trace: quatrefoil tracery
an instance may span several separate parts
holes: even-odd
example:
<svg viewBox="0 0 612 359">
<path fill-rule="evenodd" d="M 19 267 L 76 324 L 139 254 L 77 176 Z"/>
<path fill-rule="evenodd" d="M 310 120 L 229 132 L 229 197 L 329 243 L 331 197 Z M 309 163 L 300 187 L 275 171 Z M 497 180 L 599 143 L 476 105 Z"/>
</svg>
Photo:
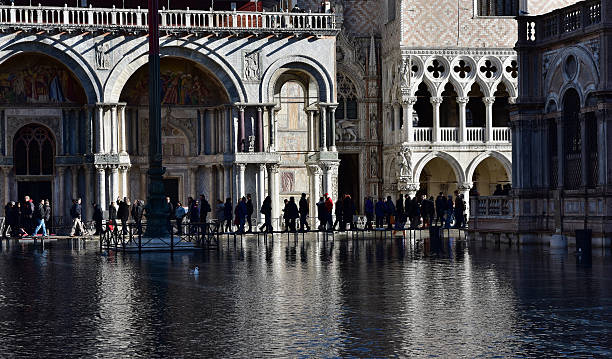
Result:
<svg viewBox="0 0 612 359">
<path fill-rule="evenodd" d="M 464 79 L 464 78 L 468 77 L 472 70 L 470 66 L 463 60 L 460 60 L 458 64 L 454 67 L 454 71 L 457 73 L 460 78 Z"/>
<path fill-rule="evenodd" d="M 445 70 L 444 66 L 441 64 L 439 60 L 435 59 L 434 58 L 431 65 L 427 67 L 428 72 L 430 72 L 434 78 L 438 79 L 438 78 L 442 77 L 443 74 Z"/>
<path fill-rule="evenodd" d="M 498 70 L 496 66 L 494 65 L 493 64 L 491 60 L 486 60 L 483 66 L 480 67 L 480 70 L 484 75 L 487 79 L 492 79 L 490 78 L 494 77 Z"/>
</svg>

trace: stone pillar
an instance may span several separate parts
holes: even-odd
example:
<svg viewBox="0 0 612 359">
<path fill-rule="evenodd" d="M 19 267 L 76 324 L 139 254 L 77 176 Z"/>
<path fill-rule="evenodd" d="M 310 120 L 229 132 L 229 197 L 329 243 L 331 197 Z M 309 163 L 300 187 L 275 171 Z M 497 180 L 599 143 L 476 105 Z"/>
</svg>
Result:
<svg viewBox="0 0 612 359">
<path fill-rule="evenodd" d="M 95 112 L 90 105 L 85 107 L 86 113 L 86 123 L 85 134 L 86 138 L 85 147 L 85 152 L 86 154 L 90 154 L 94 151 L 92 140 L 93 142 L 94 136 L 92 124 L 92 116 L 95 116 Z"/>
<path fill-rule="evenodd" d="M 406 130 L 405 135 L 404 141 L 409 143 L 414 141 L 413 126 L 413 117 L 414 105 L 418 99 L 415 97 L 409 97 L 401 104 L 403 105 L 404 121 Z"/>
<path fill-rule="evenodd" d="M 119 172 L 121 179 L 121 197 L 129 197 L 128 172 L 129 167 L 127 166 L 120 166 L 119 168 Z"/>
<path fill-rule="evenodd" d="M 120 112 L 120 153 L 123 154 L 127 154 L 127 134 L 125 110 L 126 107 L 125 104 L 121 104 L 120 106 L 119 104 Z"/>
<path fill-rule="evenodd" d="M 256 152 L 263 152 L 264 150 L 264 143 L 263 122 L 263 109 L 260 105 L 257 108 L 258 115 L 257 116 L 257 145 Z"/>
<path fill-rule="evenodd" d="M 326 132 L 327 124 L 326 113 L 326 109 L 325 105 L 320 105 L 320 148 L 319 150 L 323 152 L 327 151 L 327 139 Z"/>
<path fill-rule="evenodd" d="M 105 153 L 104 138 L 104 107 L 101 105 L 97 105 L 96 109 L 97 109 L 94 120 L 95 124 L 95 132 L 94 136 L 95 148 L 95 153 Z"/>
<path fill-rule="evenodd" d="M 401 136 L 400 123 L 400 108 L 399 104 L 395 103 L 393 106 L 393 143 L 396 144 L 402 142 Z"/>
<path fill-rule="evenodd" d="M 482 97 L 485 104 L 486 113 L 485 134 L 485 142 L 493 142 L 493 105 L 495 101 L 495 97 Z"/>
<path fill-rule="evenodd" d="M 420 187 L 420 183 L 408 183 L 406 189 L 406 194 L 408 194 L 409 195 L 411 199 L 415 197 Z"/>
<path fill-rule="evenodd" d="M 270 106 L 268 111 L 269 117 L 270 138 L 269 145 L 269 152 L 275 152 L 276 150 L 276 126 L 275 111 L 274 106 Z"/>
<path fill-rule="evenodd" d="M 140 180 L 139 186 L 140 184 L 140 199 L 144 200 L 147 196 L 147 172 L 145 168 L 140 168 L 140 177 L 139 182 Z"/>
<path fill-rule="evenodd" d="M 198 196 L 196 182 L 197 167 L 193 168 L 193 167 L 188 169 L 189 177 L 189 183 L 190 193 L 186 197 L 191 196 L 195 199 L 199 197 Z"/>
<path fill-rule="evenodd" d="M 433 107 L 433 118 L 432 141 L 433 143 L 439 142 L 440 138 L 440 106 L 443 101 L 443 97 L 431 97 L 430 101 Z"/>
<path fill-rule="evenodd" d="M 279 229 L 278 223 L 278 219 L 280 215 L 279 180 L 279 164 L 273 164 L 268 167 L 269 175 L 268 173 L 269 183 L 269 191 L 272 202 L 272 219 L 273 227 Z"/>
<path fill-rule="evenodd" d="M 246 164 L 242 163 L 237 163 L 236 166 L 237 174 L 236 172 L 237 179 L 236 177 L 237 187 L 237 194 L 238 198 L 241 198 L 246 195 L 245 190 L 245 174 Z"/>
<path fill-rule="evenodd" d="M 10 192 L 10 183 L 9 179 L 10 173 L 12 169 L 11 167 L 2 167 L 2 172 L 4 177 L 3 184 L 3 195 L 4 201 L 3 201 L 5 204 L 11 201 Z M 6 212 L 5 215 L 6 217 Z"/>
<path fill-rule="evenodd" d="M 586 187 L 588 183 L 589 171 L 589 162 L 587 144 L 586 118 L 585 113 L 579 113 L 578 120 L 580 125 L 581 145 L 581 181 L 582 187 Z"/>
<path fill-rule="evenodd" d="M 57 183 L 56 192 L 58 193 L 58 197 L 56 201 L 56 208 L 55 213 L 64 217 L 65 217 L 66 213 L 65 198 L 65 167 L 57 166 L 57 177 L 58 181 Z M 66 218 L 63 218 L 65 222 Z"/>
<path fill-rule="evenodd" d="M 266 164 L 258 164 L 257 187 L 257 206 L 256 210 L 259 214 L 259 222 L 262 223 L 264 222 L 264 218 L 263 214 L 259 211 L 262 205 L 265 198 L 265 180 Z"/>
<path fill-rule="evenodd" d="M 116 200 L 119 196 L 119 173 L 118 166 L 112 166 L 111 169 L 111 179 L 110 179 L 112 187 L 111 188 L 111 195 L 110 197 L 111 201 L 116 201 Z"/>
<path fill-rule="evenodd" d="M 323 163 L 322 166 L 324 179 L 323 184 L 323 192 L 328 194 L 334 201 L 338 199 L 334 197 L 333 190 L 333 184 L 332 180 L 334 171 L 337 166 L 337 164 L 331 163 Z"/>
<path fill-rule="evenodd" d="M 598 145 L 598 184 L 602 186 L 607 184 L 607 124 L 603 110 L 599 110 L 595 112 L 597 120 L 598 132 L 597 130 L 598 137 L 597 141 Z"/>
<path fill-rule="evenodd" d="M 225 202 L 226 196 L 225 197 L 224 184 L 224 175 L 225 171 L 223 165 L 219 164 L 218 166 L 217 164 L 217 184 L 216 188 L 217 190 L 217 194 L 220 198 L 221 200 Z"/>
<path fill-rule="evenodd" d="M 246 152 L 246 148 L 245 123 L 245 116 L 244 112 L 245 110 L 245 106 L 238 106 L 239 112 L 238 136 L 238 152 Z"/>
<path fill-rule="evenodd" d="M 470 188 L 471 189 L 473 184 L 469 182 L 468 182 L 461 184 L 458 189 L 460 194 L 463 195 L 463 199 L 465 203 L 465 207 L 466 217 L 468 221 L 469 219 L 469 215 L 470 211 L 469 210 L 469 206 L 470 202 L 469 197 Z"/>
<path fill-rule="evenodd" d="M 330 151 L 335 152 L 336 152 L 336 130 L 335 123 L 336 125 L 335 118 L 335 111 L 337 107 L 337 106 L 333 105 L 328 107 L 330 110 Z"/>
<path fill-rule="evenodd" d="M 318 228 L 319 224 L 317 215 L 317 211 L 316 204 L 319 198 L 323 194 L 320 191 L 320 179 L 322 171 L 318 165 L 310 165 L 308 166 L 311 177 L 310 202 L 310 216 L 315 218 L 315 224 Z"/>
<path fill-rule="evenodd" d="M 563 120 L 561 116 L 556 119 L 557 127 L 557 147 L 558 181 L 558 189 L 562 189 L 564 185 L 564 166 L 565 159 L 564 161 L 563 134 Z M 521 139 L 516 139 L 519 140 Z"/>
<path fill-rule="evenodd" d="M 315 151 L 315 135 L 314 116 L 314 112 L 316 111 L 311 110 L 307 110 L 308 116 L 308 151 L 310 152 Z"/>
<path fill-rule="evenodd" d="M 92 208 L 92 203 L 96 202 L 93 195 L 94 183 L 93 185 L 92 180 L 94 173 L 94 168 L 90 167 L 84 166 L 85 179 L 86 201 L 83 206 L 87 209 L 86 213 L 88 214 L 87 219 L 91 219 L 91 213 L 89 209 Z"/>
<path fill-rule="evenodd" d="M 469 97 L 457 97 L 456 101 L 457 101 L 459 108 L 459 125 L 458 142 L 462 143 L 467 141 L 467 133 L 466 114 L 466 110 L 467 104 L 469 100 Z"/>
<path fill-rule="evenodd" d="M 112 105 L 111 108 L 111 112 L 110 133 L 110 152 L 111 154 L 115 154 L 118 152 L 117 149 L 117 105 Z"/>
<path fill-rule="evenodd" d="M 71 170 L 72 190 L 72 198 L 74 199 L 78 197 L 79 196 L 78 189 L 78 168 L 76 167 L 72 167 Z"/>
</svg>

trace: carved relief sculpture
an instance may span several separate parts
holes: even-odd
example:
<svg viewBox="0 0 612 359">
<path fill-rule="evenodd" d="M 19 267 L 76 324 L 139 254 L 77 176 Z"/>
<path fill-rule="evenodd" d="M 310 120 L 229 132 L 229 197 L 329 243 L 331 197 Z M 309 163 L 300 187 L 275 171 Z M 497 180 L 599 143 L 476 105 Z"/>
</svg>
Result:
<svg viewBox="0 0 612 359">
<path fill-rule="evenodd" d="M 244 56 L 243 66 L 244 72 L 244 79 L 248 81 L 258 81 L 260 74 L 260 59 L 259 52 L 255 52 L 247 53 L 245 51 Z"/>
<path fill-rule="evenodd" d="M 358 137 L 358 131 L 356 121 L 344 120 L 340 120 L 336 122 L 336 141 L 357 141 Z"/>
</svg>

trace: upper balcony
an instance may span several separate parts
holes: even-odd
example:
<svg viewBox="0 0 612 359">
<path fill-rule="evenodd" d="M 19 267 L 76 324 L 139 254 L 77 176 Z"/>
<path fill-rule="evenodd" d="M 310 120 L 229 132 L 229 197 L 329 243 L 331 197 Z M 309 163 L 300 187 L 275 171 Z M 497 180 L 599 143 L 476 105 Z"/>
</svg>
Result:
<svg viewBox="0 0 612 359">
<path fill-rule="evenodd" d="M 339 30 L 334 13 L 310 13 L 231 11 L 215 11 L 187 10 L 160 10 L 160 31 L 167 33 L 207 33 L 220 34 L 224 33 L 267 34 L 309 35 L 324 36 L 337 34 Z M 132 33 L 144 33 L 148 31 L 148 10 L 139 8 L 133 9 L 101 8 L 61 7 L 0 5 L 0 29 L 38 30 L 55 31 L 112 31 Z"/>
<path fill-rule="evenodd" d="M 583 1 L 570 6 L 558 9 L 549 13 L 537 16 L 520 16 L 517 18 L 519 23 L 519 35 L 518 46 L 524 46 L 535 45 L 540 46 L 549 44 L 567 39 L 576 36 L 583 36 L 598 30 L 602 21 L 601 4 L 601 0 L 593 0 L 589 1 Z"/>
</svg>

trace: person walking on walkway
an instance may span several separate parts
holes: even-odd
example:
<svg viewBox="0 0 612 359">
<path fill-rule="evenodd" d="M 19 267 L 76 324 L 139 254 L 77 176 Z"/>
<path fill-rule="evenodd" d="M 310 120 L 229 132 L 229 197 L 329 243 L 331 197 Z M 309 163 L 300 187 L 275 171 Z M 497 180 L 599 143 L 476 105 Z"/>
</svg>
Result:
<svg viewBox="0 0 612 359">
<path fill-rule="evenodd" d="M 404 199 L 402 195 L 400 195 L 396 202 L 396 210 L 395 225 L 395 229 L 398 230 L 403 230 L 404 224 L 405 213 L 404 208 Z"/>
<path fill-rule="evenodd" d="M 340 223 L 340 230 L 344 230 L 345 228 L 343 214 L 343 201 L 340 199 L 338 199 L 335 204 L 334 215 L 335 213 L 335 221 L 334 221 L 332 226 L 332 230 L 336 230 L 336 226 Z"/>
<path fill-rule="evenodd" d="M 439 194 L 436 199 L 435 202 L 435 208 L 437 217 L 436 221 L 438 225 L 443 225 L 444 223 L 444 218 L 446 210 L 446 200 L 443 194 L 443 192 L 439 192 Z"/>
<path fill-rule="evenodd" d="M 231 198 L 226 198 L 226 201 L 224 207 L 225 230 L 225 232 L 231 232 L 232 230 L 232 217 L 233 219 L 232 212 L 232 205 Z"/>
<path fill-rule="evenodd" d="M 124 197 L 123 201 L 120 201 L 118 205 L 118 211 L 117 215 L 121 222 L 122 228 L 122 234 L 127 236 L 128 232 L 127 223 L 129 219 L 130 205 L 129 199 L 126 198 L 128 197 Z"/>
<path fill-rule="evenodd" d="M 95 231 L 94 235 L 101 235 L 103 231 L 102 226 L 103 217 L 103 213 L 100 206 L 94 203 L 93 206 L 93 211 L 92 220 L 94 221 Z"/>
<path fill-rule="evenodd" d="M 5 221 L 3 225 L 2 234 L 2 238 L 6 238 L 10 236 L 10 232 L 14 229 L 15 225 L 15 221 L 13 217 L 14 215 L 14 209 L 15 205 L 13 201 L 9 201 L 5 207 Z"/>
<path fill-rule="evenodd" d="M 455 191 L 456 198 L 455 199 L 455 221 L 454 228 L 459 228 L 463 227 L 464 213 L 464 209 L 465 207 L 464 202 L 461 196 L 458 192 L 459 191 Z"/>
<path fill-rule="evenodd" d="M 216 213 L 216 217 L 218 224 L 217 228 L 217 232 L 221 232 L 223 231 L 224 221 L 224 205 L 223 201 L 219 199 L 220 200 L 217 200 L 216 210 L 215 208 Z"/>
<path fill-rule="evenodd" d="M 386 212 L 386 208 L 382 197 L 379 197 L 375 205 L 376 223 L 376 228 L 382 228 L 384 225 L 384 220 Z"/>
<path fill-rule="evenodd" d="M 212 210 L 210 204 L 207 200 L 205 196 L 202 194 L 200 196 L 200 221 L 202 224 L 202 233 L 207 233 L 208 231 L 208 215 Z"/>
<path fill-rule="evenodd" d="M 262 205 L 260 209 L 260 211 L 264 216 L 264 224 L 260 229 L 260 231 L 264 231 L 269 233 L 273 233 L 273 228 L 271 224 L 271 215 L 272 211 L 271 202 L 271 197 L 267 196 L 264 200 Z"/>
<path fill-rule="evenodd" d="M 188 229 L 188 233 L 191 234 L 195 234 L 197 231 L 197 225 L 200 221 L 201 217 L 201 209 L 197 200 L 192 200 L 189 209 L 187 213 L 187 217 L 189 218 L 190 223 Z M 177 220 L 177 226 L 178 224 L 178 218 Z"/>
<path fill-rule="evenodd" d="M 310 231 L 310 227 L 307 221 L 308 216 L 309 212 L 309 206 L 308 201 L 306 197 L 306 193 L 302 193 L 299 203 L 300 226 L 300 228 L 301 232 Z"/>
<path fill-rule="evenodd" d="M 454 214 L 454 206 L 453 202 L 452 195 L 448 195 L 446 207 L 446 219 L 445 228 L 450 228 L 453 220 Z"/>
<path fill-rule="evenodd" d="M 319 221 L 319 224 L 318 231 L 325 230 L 327 221 L 327 209 L 326 209 L 324 197 L 320 197 L 319 201 L 316 205 L 317 209 L 317 217 Z"/>
<path fill-rule="evenodd" d="M 183 230 L 182 225 L 185 215 L 186 217 L 187 211 L 180 201 L 178 201 L 177 204 L 175 211 L 176 224 L 177 228 L 177 233 L 179 236 L 183 234 Z M 192 202 L 192 208 L 193 206 L 193 200 Z M 190 213 L 192 213 L 191 210 Z"/>
<path fill-rule="evenodd" d="M 44 206 L 43 219 L 45 221 L 45 225 L 49 236 L 51 233 L 52 227 L 51 216 L 52 213 L 50 203 L 48 199 L 47 198 L 44 202 Z"/>
<path fill-rule="evenodd" d="M 25 229 L 26 233 L 30 233 L 34 230 L 33 218 L 34 206 L 33 202 L 29 196 L 25 196 L 23 205 L 21 209 L 21 213 L 22 217 L 21 226 Z"/>
<path fill-rule="evenodd" d="M 239 227 L 237 233 L 241 234 L 245 233 L 245 225 L 247 214 L 246 197 L 242 197 L 242 198 L 238 203 L 236 209 L 236 215 L 237 223 Z"/>
<path fill-rule="evenodd" d="M 107 225 L 108 229 L 112 231 L 114 234 L 118 230 L 116 221 L 117 217 L 117 207 L 115 202 L 111 202 L 109 205 L 108 214 L 109 219 L 107 223 Z"/>
<path fill-rule="evenodd" d="M 297 218 L 299 218 L 299 211 L 297 206 L 295 202 L 295 197 L 291 196 L 285 207 L 285 215 L 287 216 L 288 222 L 288 231 L 293 232 L 293 233 L 297 232 L 296 223 Z"/>
<path fill-rule="evenodd" d="M 174 207 L 171 201 L 170 197 L 166 197 L 166 211 L 167 225 L 167 229 L 169 234 L 172 233 L 173 229 L 172 222 L 171 222 L 174 218 Z"/>
<path fill-rule="evenodd" d="M 372 199 L 372 197 L 366 197 L 364 203 L 365 212 L 366 218 L 366 225 L 365 229 L 367 230 L 371 230 L 373 229 L 372 225 L 372 221 L 374 217 L 374 205 Z"/>
<path fill-rule="evenodd" d="M 252 218 L 254 211 L 254 207 L 252 201 L 251 194 L 249 193 L 246 198 L 246 209 L 247 211 L 246 218 L 248 225 L 248 233 L 252 233 Z"/>
<path fill-rule="evenodd" d="M 77 232 L 80 236 L 84 235 L 84 230 L 83 225 L 81 221 L 82 210 L 81 203 L 81 198 L 76 198 L 78 199 L 73 200 L 73 204 L 70 211 L 72 222 L 71 234 L 70 235 L 72 238 Z"/>
<path fill-rule="evenodd" d="M 388 229 L 392 229 L 392 218 L 395 214 L 396 209 L 391 196 L 388 196 L 385 205 L 385 212 L 387 220 L 387 223 Z"/>
<path fill-rule="evenodd" d="M 327 212 L 326 223 L 326 228 L 328 224 L 329 226 L 331 231 L 333 231 L 333 226 L 332 213 L 334 206 L 331 198 L 326 192 L 325 197 L 325 207 Z"/>
<path fill-rule="evenodd" d="M 36 222 L 37 225 L 32 234 L 32 236 L 36 236 L 41 228 L 42 226 L 42 233 L 45 238 L 47 236 L 47 232 L 44 220 L 44 200 L 41 200 L 39 204 L 35 206 L 34 212 L 33 213 L 33 217 Z"/>
<path fill-rule="evenodd" d="M 142 221 L 144 210 L 143 201 L 141 200 L 135 200 L 135 202 L 133 206 L 132 205 L 131 213 L 132 217 L 136 224 L 137 232 L 138 234 L 142 234 Z"/>
</svg>

